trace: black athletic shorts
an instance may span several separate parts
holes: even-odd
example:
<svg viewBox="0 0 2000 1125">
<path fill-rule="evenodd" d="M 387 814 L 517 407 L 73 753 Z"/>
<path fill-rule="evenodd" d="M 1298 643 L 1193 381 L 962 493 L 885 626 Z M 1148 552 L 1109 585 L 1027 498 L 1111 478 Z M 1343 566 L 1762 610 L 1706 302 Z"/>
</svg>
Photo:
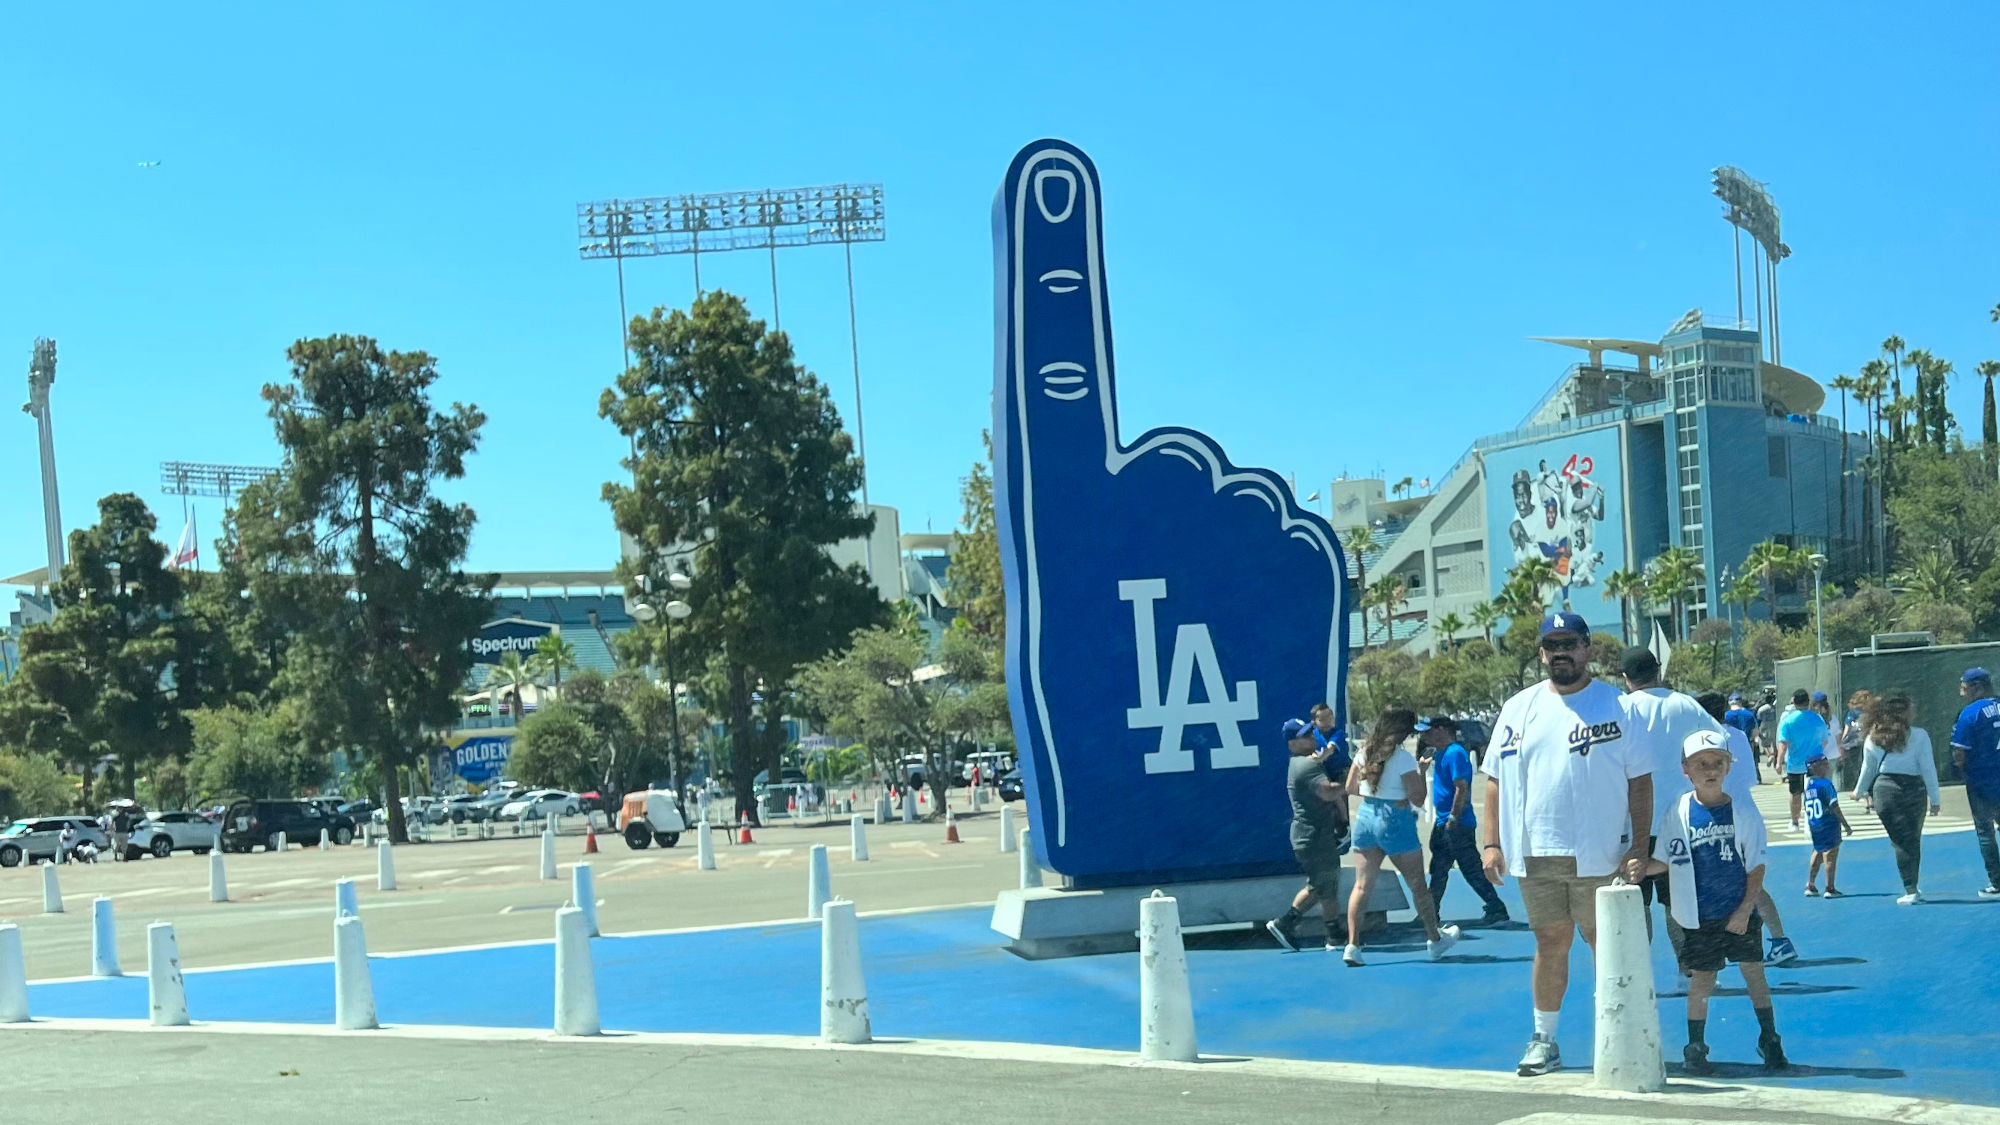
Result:
<svg viewBox="0 0 2000 1125">
<path fill-rule="evenodd" d="M 1803 795 L 1808 774 L 1804 773 L 1787 773 L 1787 783 L 1790 793 L 1797 795 Z"/>
<path fill-rule="evenodd" d="M 1703 922 L 1699 929 L 1685 931 L 1680 960 L 1682 968 L 1690 972 L 1720 972 L 1727 962 L 1762 962 L 1764 958 L 1761 919 L 1754 911 L 1745 932 L 1741 935 L 1729 933 L 1724 920 Z"/>
</svg>

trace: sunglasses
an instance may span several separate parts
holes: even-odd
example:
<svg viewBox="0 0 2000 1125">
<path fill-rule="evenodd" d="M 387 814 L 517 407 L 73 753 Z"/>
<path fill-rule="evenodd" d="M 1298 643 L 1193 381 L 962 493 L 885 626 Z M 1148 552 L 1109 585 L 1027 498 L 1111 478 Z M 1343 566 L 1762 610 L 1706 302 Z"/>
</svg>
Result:
<svg viewBox="0 0 2000 1125">
<path fill-rule="evenodd" d="M 1565 639 L 1543 639 L 1540 643 L 1540 649 L 1547 653 L 1564 653 L 1573 652 L 1582 647 L 1582 641 L 1573 638 Z"/>
</svg>

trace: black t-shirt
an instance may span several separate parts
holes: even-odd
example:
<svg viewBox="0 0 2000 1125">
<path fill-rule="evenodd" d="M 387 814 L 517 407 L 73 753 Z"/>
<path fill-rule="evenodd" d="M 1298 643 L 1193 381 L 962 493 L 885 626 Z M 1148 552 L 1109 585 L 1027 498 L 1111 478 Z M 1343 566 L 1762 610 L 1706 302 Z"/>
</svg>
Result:
<svg viewBox="0 0 2000 1125">
<path fill-rule="evenodd" d="M 1335 846 L 1338 836 L 1333 805 L 1321 797 L 1317 790 L 1318 783 L 1327 777 L 1325 764 L 1312 756 L 1294 756 L 1289 760 L 1287 787 L 1293 811 L 1290 838 L 1294 851 Z"/>
</svg>

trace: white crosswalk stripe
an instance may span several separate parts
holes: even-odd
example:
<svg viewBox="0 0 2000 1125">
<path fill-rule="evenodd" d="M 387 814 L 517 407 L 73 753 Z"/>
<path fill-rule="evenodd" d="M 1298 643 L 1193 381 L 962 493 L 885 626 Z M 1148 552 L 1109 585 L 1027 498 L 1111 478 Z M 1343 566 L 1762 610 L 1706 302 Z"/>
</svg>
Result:
<svg viewBox="0 0 2000 1125">
<path fill-rule="evenodd" d="M 1800 830 L 1795 831 L 1790 828 L 1790 794 L 1786 785 L 1766 785 L 1757 786 L 1754 793 L 1757 806 L 1766 823 L 1770 844 L 1809 843 L 1811 834 L 1802 821 Z M 1848 794 L 1841 794 L 1840 807 L 1855 830 L 1846 840 L 1857 841 L 1886 838 L 1886 833 L 1879 818 L 1866 810 Z M 1924 829 L 1926 835 L 1967 830 L 1973 826 L 1970 817 L 1946 814 L 1926 818 Z"/>
</svg>

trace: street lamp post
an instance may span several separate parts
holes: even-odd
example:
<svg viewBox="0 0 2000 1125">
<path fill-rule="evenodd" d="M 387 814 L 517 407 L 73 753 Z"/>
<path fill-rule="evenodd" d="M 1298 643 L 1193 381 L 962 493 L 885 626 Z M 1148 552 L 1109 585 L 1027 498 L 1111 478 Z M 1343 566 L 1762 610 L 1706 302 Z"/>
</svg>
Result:
<svg viewBox="0 0 2000 1125">
<path fill-rule="evenodd" d="M 1814 553 L 1808 558 L 1814 570 L 1815 589 L 1816 654 L 1825 652 L 1822 592 L 1824 567 L 1828 559 L 1824 554 Z"/>
<path fill-rule="evenodd" d="M 662 607 L 666 615 L 664 655 L 670 707 L 670 772 L 674 786 L 678 787 L 683 781 L 680 771 L 682 746 L 678 715 L 678 690 L 673 661 L 672 622 L 690 617 L 693 608 L 685 601 L 675 598 Z M 659 616 L 659 611 L 646 601 L 640 601 L 631 608 L 633 619 L 648 624 Z M 668 576 L 667 583 L 674 592 L 682 592 L 691 588 L 692 580 L 684 574 L 675 571 Z M 639 580 L 643 594 L 651 594 L 651 577 L 642 575 Z"/>
</svg>

